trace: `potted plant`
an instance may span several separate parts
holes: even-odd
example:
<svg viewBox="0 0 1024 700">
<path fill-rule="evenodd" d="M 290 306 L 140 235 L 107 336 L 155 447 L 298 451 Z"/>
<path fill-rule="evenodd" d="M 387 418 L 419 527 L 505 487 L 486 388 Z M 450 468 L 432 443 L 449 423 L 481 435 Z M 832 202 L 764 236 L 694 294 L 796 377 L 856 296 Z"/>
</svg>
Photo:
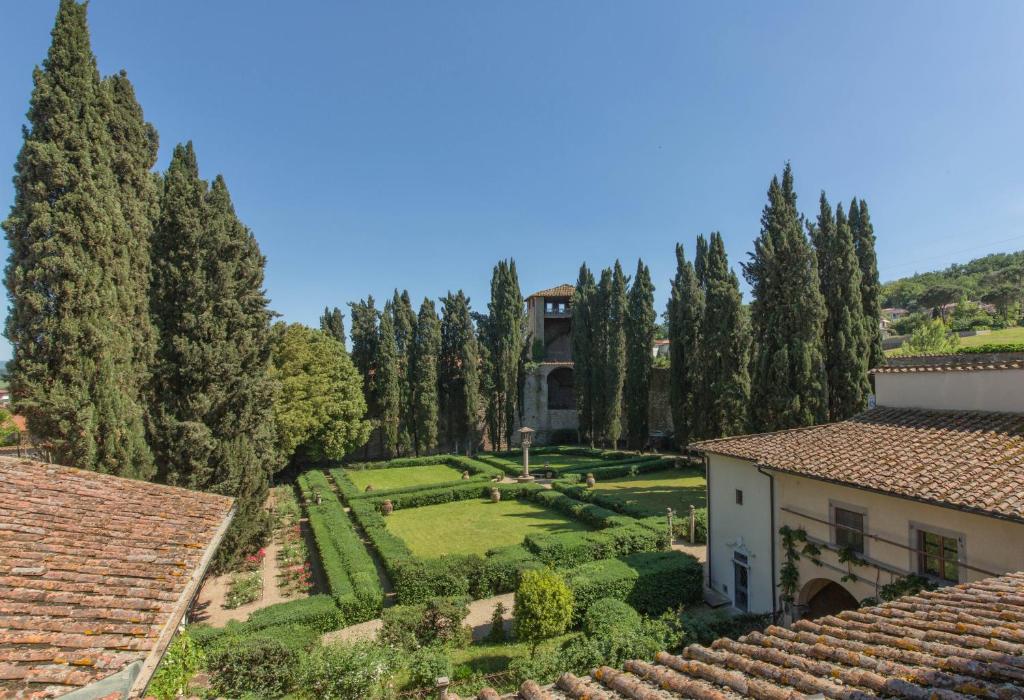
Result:
<svg viewBox="0 0 1024 700">
<path fill-rule="evenodd" d="M 501 498 L 501 491 L 497 488 L 491 488 L 490 495 L 491 501 L 495 503 L 500 502 Z"/>
<path fill-rule="evenodd" d="M 596 480 L 593 473 L 588 473 L 586 477 L 586 486 L 592 488 L 596 484 Z"/>
<path fill-rule="evenodd" d="M 389 499 L 385 499 L 381 505 L 381 511 L 383 515 L 388 515 L 392 513 L 394 509 L 393 502 Z"/>
</svg>

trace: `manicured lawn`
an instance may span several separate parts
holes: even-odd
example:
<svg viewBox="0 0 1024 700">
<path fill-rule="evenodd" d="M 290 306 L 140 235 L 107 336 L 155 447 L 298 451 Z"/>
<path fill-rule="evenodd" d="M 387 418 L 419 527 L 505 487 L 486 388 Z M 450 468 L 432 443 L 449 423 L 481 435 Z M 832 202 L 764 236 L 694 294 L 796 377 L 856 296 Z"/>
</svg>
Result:
<svg viewBox="0 0 1024 700">
<path fill-rule="evenodd" d="M 483 554 L 492 548 L 521 543 L 527 534 L 538 532 L 584 531 L 590 528 L 557 512 L 545 509 L 534 504 L 511 499 L 493 503 L 488 500 L 475 499 L 397 510 L 386 519 L 388 529 L 403 540 L 415 556 L 422 558 L 436 558 L 446 554 Z"/>
<path fill-rule="evenodd" d="M 461 479 L 461 472 L 447 465 L 421 465 L 417 466 L 362 470 L 350 470 L 345 473 L 360 491 L 364 491 L 367 485 L 372 485 L 374 490 L 380 490 L 416 486 L 423 486 Z"/>
<path fill-rule="evenodd" d="M 706 506 L 706 480 L 701 472 L 693 470 L 666 470 L 602 481 L 598 481 L 594 488 L 604 496 L 632 505 L 638 505 L 651 511 L 652 514 L 664 514 L 667 507 L 671 507 L 681 515 L 688 513 L 688 509 L 691 504 L 698 508 Z"/>
<path fill-rule="evenodd" d="M 530 470 L 538 474 L 542 474 L 549 469 L 555 472 L 559 472 L 574 468 L 591 466 L 595 467 L 612 463 L 600 458 L 576 455 L 545 454 L 530 454 Z M 518 467 L 522 465 L 522 455 L 515 457 L 496 457 L 499 461 Z"/>
<path fill-rule="evenodd" d="M 1024 343 L 1024 327 L 1014 327 L 998 330 L 996 330 L 989 334 L 965 337 L 960 338 L 960 346 L 969 347 L 990 344 L 1017 343 Z"/>
</svg>

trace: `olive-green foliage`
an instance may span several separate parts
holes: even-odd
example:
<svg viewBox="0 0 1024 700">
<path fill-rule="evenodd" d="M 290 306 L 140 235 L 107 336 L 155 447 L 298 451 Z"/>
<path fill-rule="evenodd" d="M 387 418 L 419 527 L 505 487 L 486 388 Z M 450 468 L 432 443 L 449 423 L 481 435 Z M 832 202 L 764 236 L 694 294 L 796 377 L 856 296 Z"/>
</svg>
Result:
<svg viewBox="0 0 1024 700">
<path fill-rule="evenodd" d="M 535 570 L 524 572 L 516 593 L 513 615 L 513 630 L 517 639 L 534 643 L 564 633 L 572 620 L 574 607 L 572 592 L 563 577 L 552 570 Z"/>
<path fill-rule="evenodd" d="M 1013 320 L 1019 320 L 1019 303 L 1024 292 L 1024 251 L 1008 253 L 997 253 L 974 259 L 966 263 L 956 263 L 942 270 L 917 274 L 885 283 L 881 289 L 881 306 L 886 307 L 900 307 L 931 312 L 931 307 L 921 299 L 929 288 L 947 284 L 955 288 L 951 301 L 964 297 L 969 299 L 990 301 L 1000 308 L 1000 313 L 1006 313 L 1016 307 L 1016 315 Z"/>
<path fill-rule="evenodd" d="M 211 685 L 217 694 L 229 697 L 239 697 L 247 693 L 257 693 L 262 697 L 282 697 L 293 687 L 299 663 L 299 653 L 280 640 L 262 637 L 240 638 L 234 643 L 222 646 L 209 654 L 205 665 L 211 675 Z"/>
<path fill-rule="evenodd" d="M 400 605 L 387 608 L 383 614 L 383 624 L 379 634 L 380 641 L 402 649 L 413 650 L 435 645 L 465 646 L 468 642 L 468 629 L 461 624 L 468 613 L 468 598 L 464 596 L 442 596 L 427 599 L 424 603 L 409 605 Z"/>
<path fill-rule="evenodd" d="M 936 354 L 951 353 L 957 351 L 959 343 L 959 337 L 950 331 L 939 317 L 920 325 L 902 345 L 896 355 L 905 355 Z"/>
<path fill-rule="evenodd" d="M 593 430 L 595 439 L 603 440 L 609 447 L 615 447 L 622 432 L 621 416 L 623 389 L 625 374 L 625 338 L 626 292 L 627 280 L 617 259 L 613 267 L 604 269 L 599 280 L 591 309 L 591 323 L 590 364 L 592 368 L 594 391 L 594 421 Z"/>
<path fill-rule="evenodd" d="M 861 275 L 861 297 L 865 330 L 866 353 L 868 360 L 868 368 L 880 366 L 884 360 L 880 322 L 881 318 L 881 287 L 877 265 L 874 230 L 870 218 L 867 202 L 863 199 L 858 200 L 855 198 L 851 201 L 848 213 L 850 226 Z"/>
<path fill-rule="evenodd" d="M 437 679 L 441 677 L 451 677 L 453 668 L 449 653 L 443 645 L 424 647 L 413 652 L 408 658 L 409 685 L 415 688 L 433 688 Z"/>
<path fill-rule="evenodd" d="M 438 365 L 441 348 L 441 334 L 440 323 L 432 300 L 425 298 L 420 308 L 413 343 L 412 370 L 411 376 L 414 411 L 414 447 L 417 454 L 430 454 L 436 449 L 438 438 Z"/>
<path fill-rule="evenodd" d="M 370 294 L 367 299 L 349 304 L 351 317 L 352 362 L 362 381 L 363 394 L 367 404 L 367 414 L 371 417 L 377 417 L 379 408 L 380 386 L 375 373 L 376 372 L 380 338 L 378 330 L 379 314 L 376 309 L 374 297 Z M 329 333 L 333 338 L 338 339 L 334 333 Z M 343 346 L 345 340 L 340 340 Z"/>
<path fill-rule="evenodd" d="M 346 343 L 346 337 L 344 323 L 344 315 L 338 307 L 331 308 L 325 307 L 324 312 L 320 318 L 320 329 L 337 340 L 343 345 Z"/>
<path fill-rule="evenodd" d="M 766 614 L 734 614 L 721 610 L 696 609 L 682 613 L 681 620 L 685 644 L 711 645 L 716 639 L 727 637 L 734 639 L 753 631 L 761 630 L 771 622 L 771 616 Z"/>
<path fill-rule="evenodd" d="M 695 413 L 695 393 L 699 370 L 700 335 L 705 304 L 704 293 L 692 264 L 686 260 L 682 244 L 676 244 L 676 272 L 672 283 L 667 310 L 668 334 L 670 341 L 670 401 L 674 430 L 674 440 L 678 448 L 685 447 L 696 434 L 699 425 Z"/>
<path fill-rule="evenodd" d="M 386 684 L 400 664 L 400 660 L 395 650 L 373 642 L 355 641 L 338 643 L 318 648 L 303 658 L 298 673 L 300 697 L 315 700 L 375 700 L 384 696 Z"/>
<path fill-rule="evenodd" d="M 414 447 L 414 434 L 415 410 L 412 380 L 414 345 L 417 317 L 412 308 L 411 301 L 408 291 L 403 291 L 400 295 L 396 288 L 391 303 L 394 329 L 398 354 L 399 398 L 399 413 L 398 440 L 396 454 L 403 455 L 412 451 Z"/>
<path fill-rule="evenodd" d="M 147 688 L 147 694 L 155 697 L 159 700 L 173 700 L 184 695 L 189 682 L 194 674 L 199 671 L 203 664 L 205 655 L 201 646 L 186 631 L 177 635 L 169 647 Z"/>
<path fill-rule="evenodd" d="M 439 392 L 444 447 L 471 455 L 479 444 L 480 382 L 480 354 L 475 330 L 470 311 L 469 300 L 461 290 L 455 295 L 449 293 L 443 300 L 443 314 L 441 326 L 441 350 L 439 368 Z"/>
<path fill-rule="evenodd" d="M 378 617 L 383 605 L 384 593 L 374 563 L 345 511 L 330 487 L 324 474 L 318 471 L 310 471 L 299 476 L 298 485 L 305 501 L 311 527 L 331 594 L 335 599 L 346 624 L 354 624 Z"/>
<path fill-rule="evenodd" d="M 768 190 L 768 203 L 762 211 L 760 236 L 754 241 L 754 251 L 742 269 L 752 290 L 751 319 L 753 342 L 751 373 L 750 422 L 753 430 L 761 432 L 807 426 L 826 421 L 828 414 L 824 348 L 822 342 L 826 312 L 818 272 L 817 258 L 804 230 L 802 217 L 798 211 L 791 167 L 786 163 L 781 182 L 774 176 Z"/>
<path fill-rule="evenodd" d="M 580 269 L 574 292 L 571 308 L 572 314 L 572 350 L 574 362 L 574 391 L 576 398 L 579 433 L 582 440 L 588 441 L 592 447 L 595 441 L 594 428 L 596 424 L 595 408 L 598 402 L 596 397 L 601 388 L 595 384 L 594 349 L 594 308 L 597 290 L 594 276 L 584 263 Z"/>
<path fill-rule="evenodd" d="M 675 649 L 680 645 L 683 635 L 674 612 L 668 612 L 660 619 L 643 619 L 627 604 L 608 599 L 596 602 L 592 609 L 608 613 L 621 612 L 619 619 L 606 618 L 592 631 L 588 630 L 585 619 L 584 631 L 566 641 L 558 652 L 559 665 L 563 671 L 585 674 L 597 666 L 606 665 L 617 668 L 630 659 L 652 660 L 658 651 Z M 614 602 L 619 608 L 611 606 Z"/>
<path fill-rule="evenodd" d="M 381 445 L 385 455 L 396 455 L 399 448 L 399 434 L 402 411 L 402 385 L 404 378 L 401 372 L 399 353 L 395 334 L 394 315 L 390 300 L 386 304 L 380 320 L 378 337 L 376 345 L 376 356 L 372 363 L 375 369 L 374 385 L 378 404 L 377 421 L 380 431 Z"/>
<path fill-rule="evenodd" d="M 629 291 L 624 322 L 626 349 L 626 361 L 623 394 L 626 417 L 626 434 L 628 446 L 634 449 L 642 449 L 649 438 L 649 402 L 653 360 L 652 351 L 656 320 L 654 308 L 654 291 L 649 268 L 640 260 Z"/>
<path fill-rule="evenodd" d="M 14 348 L 9 377 L 17 411 L 26 417 L 30 431 L 49 445 L 54 462 L 130 477 L 149 478 L 154 472 L 153 459 L 145 438 L 143 390 L 147 373 L 149 326 L 147 289 L 148 271 L 148 200 L 125 209 L 137 185 L 143 187 L 155 145 L 155 132 L 143 121 L 125 78 L 102 84 L 90 43 L 84 3 L 61 0 L 53 30 L 51 45 L 41 68 L 35 70 L 23 144 L 15 164 L 14 203 L 3 225 L 10 249 L 5 281 L 11 303 L 4 332 Z"/>
<path fill-rule="evenodd" d="M 298 455 L 317 460 L 323 459 L 338 460 L 365 443 L 369 436 L 370 424 L 363 419 L 366 409 L 360 378 L 343 346 L 322 332 L 297 324 L 276 324 L 272 360 L 272 375 L 281 387 L 274 408 L 279 444 L 283 453 L 290 457 Z"/>
<path fill-rule="evenodd" d="M 613 636 L 618 634 L 633 632 L 640 629 L 641 622 L 641 616 L 636 610 L 622 600 L 615 598 L 603 598 L 597 600 L 583 613 L 581 630 L 588 636 Z"/>
<path fill-rule="evenodd" d="M 505 621 L 504 616 L 507 611 L 504 604 L 500 601 L 495 604 L 493 609 L 490 624 L 490 628 L 486 636 L 486 640 L 490 643 L 501 643 L 506 641 L 508 636 L 505 627 Z"/>
<path fill-rule="evenodd" d="M 251 613 L 245 627 L 247 631 L 252 632 L 286 624 L 300 624 L 308 627 L 319 633 L 324 633 L 339 628 L 343 623 L 335 599 L 326 595 L 314 595 L 309 597 L 277 604 L 262 608 Z"/>
</svg>

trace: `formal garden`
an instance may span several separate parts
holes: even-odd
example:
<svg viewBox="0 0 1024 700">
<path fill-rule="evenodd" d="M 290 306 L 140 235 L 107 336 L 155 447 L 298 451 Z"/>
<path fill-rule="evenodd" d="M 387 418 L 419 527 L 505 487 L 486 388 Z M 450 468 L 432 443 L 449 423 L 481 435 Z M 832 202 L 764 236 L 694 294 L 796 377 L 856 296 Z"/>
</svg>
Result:
<svg viewBox="0 0 1024 700">
<path fill-rule="evenodd" d="M 369 697 L 403 694 L 426 696 L 439 676 L 450 677 L 453 691 L 465 696 L 486 685 L 510 691 L 526 678 L 550 680 L 561 670 L 585 672 L 598 663 L 614 663 L 762 624 L 761 617 L 733 618 L 702 608 L 703 570 L 695 557 L 672 549 L 666 508 L 676 512 L 674 535 L 689 538 L 689 506 L 695 507 L 695 543 L 706 537 L 704 467 L 685 458 L 564 446 L 533 450 L 530 461 L 535 480 L 520 484 L 521 452 L 488 453 L 470 457 L 447 455 L 352 464 L 304 471 L 296 477 L 292 498 L 279 494 L 286 532 L 298 532 L 297 519 L 306 516 L 320 587 L 314 594 L 255 611 L 247 620 L 218 627 L 196 624 L 177 640 L 160 674 L 157 697 L 171 697 L 195 675 L 191 691 L 210 696 Z M 374 637 L 325 644 L 321 637 L 363 623 L 374 625 Z M 485 605 L 491 623 L 474 630 L 465 624 L 470 607 Z M 309 590 L 311 574 L 300 567 L 294 573 Z M 290 548 L 307 554 L 300 538 Z"/>
</svg>

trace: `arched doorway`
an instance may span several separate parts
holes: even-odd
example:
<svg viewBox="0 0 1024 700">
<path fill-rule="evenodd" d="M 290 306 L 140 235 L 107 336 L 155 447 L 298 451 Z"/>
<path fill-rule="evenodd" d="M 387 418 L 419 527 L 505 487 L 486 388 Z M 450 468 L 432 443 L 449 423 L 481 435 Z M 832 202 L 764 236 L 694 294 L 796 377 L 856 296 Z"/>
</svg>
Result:
<svg viewBox="0 0 1024 700">
<path fill-rule="evenodd" d="M 829 579 L 818 578 L 807 582 L 801 591 L 799 599 L 804 611 L 803 618 L 812 619 L 828 615 L 833 615 L 846 610 L 856 609 L 859 605 L 857 599 L 841 585 Z"/>
<path fill-rule="evenodd" d="M 549 410 L 568 410 L 576 408 L 574 389 L 573 369 L 566 367 L 559 367 L 550 372 L 547 377 L 547 406 Z"/>
</svg>

